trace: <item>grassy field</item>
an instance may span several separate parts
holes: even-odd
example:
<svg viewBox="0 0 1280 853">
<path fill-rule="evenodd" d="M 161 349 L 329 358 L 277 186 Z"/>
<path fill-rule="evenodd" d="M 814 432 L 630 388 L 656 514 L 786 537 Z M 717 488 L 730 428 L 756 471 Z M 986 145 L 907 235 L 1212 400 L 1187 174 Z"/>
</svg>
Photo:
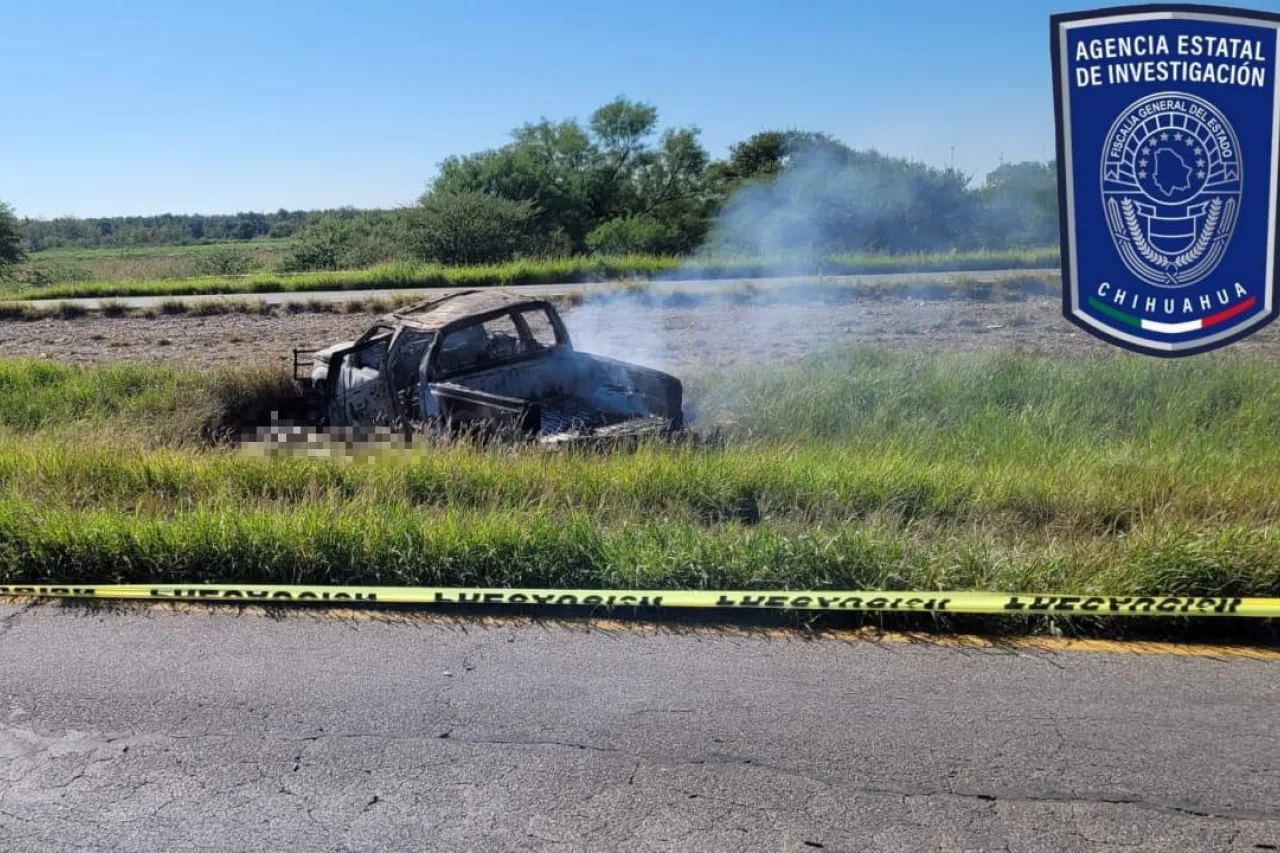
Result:
<svg viewBox="0 0 1280 853">
<path fill-rule="evenodd" d="M 291 240 L 287 238 L 258 238 L 248 241 L 226 242 L 215 242 L 185 245 L 133 246 L 84 248 L 74 247 L 48 249 L 34 254 L 31 258 L 72 261 L 90 261 L 106 258 L 150 258 L 179 256 L 196 257 L 230 249 L 248 251 L 268 251 L 281 252 L 290 246 Z"/>
<path fill-rule="evenodd" d="M 651 446 L 612 455 L 455 446 L 325 456 L 266 455 L 209 443 L 239 424 L 260 419 L 289 388 L 273 371 L 191 375 L 144 367 L 76 369 L 46 363 L 10 362 L 0 367 L 0 566 L 2 581 L 278 581 L 637 587 L 946 588 L 1122 594 L 1280 594 L 1280 443 L 1280 378 L 1271 362 L 1234 356 L 1170 363 L 1119 356 L 1103 360 L 1056 361 L 1015 356 L 927 356 L 850 349 L 779 371 L 690 378 L 687 391 L 707 422 L 724 425 L 729 439 L 720 447 Z"/>
<path fill-rule="evenodd" d="M 32 286 L 18 282 L 0 283 L 0 296 L 9 299 L 138 296 L 176 296 L 200 294 L 250 294 L 271 292 L 348 290 L 559 283 L 632 278 L 696 279 L 703 278 L 745 278 L 820 274 L 829 275 L 993 269 L 1017 269 L 1057 267 L 1059 258 L 1056 248 L 1014 251 L 953 253 L 929 255 L 841 255 L 806 262 L 782 258 L 680 258 L 651 256 L 583 257 L 548 260 L 525 260 L 496 265 L 465 267 L 395 264 L 350 271 L 294 274 L 266 273 L 237 277 L 219 276 L 167 279 L 128 279 L 66 282 Z"/>
<path fill-rule="evenodd" d="M 291 241 L 284 239 L 259 239 L 241 243 L 225 243 L 182 246 L 156 246 L 105 248 L 61 248 L 38 252 L 9 272 L 9 288 L 38 287 L 100 281 L 141 281 L 188 278 L 214 274 L 248 274 L 276 269 Z"/>
</svg>

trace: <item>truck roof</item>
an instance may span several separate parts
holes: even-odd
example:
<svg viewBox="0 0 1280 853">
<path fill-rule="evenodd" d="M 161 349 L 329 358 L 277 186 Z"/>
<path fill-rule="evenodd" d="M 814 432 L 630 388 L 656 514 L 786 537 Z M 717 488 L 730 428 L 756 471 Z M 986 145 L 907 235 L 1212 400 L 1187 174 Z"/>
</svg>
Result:
<svg viewBox="0 0 1280 853">
<path fill-rule="evenodd" d="M 393 324 L 400 324 L 427 331 L 439 330 L 445 326 L 468 317 L 524 305 L 547 306 L 546 301 L 499 289 L 473 289 L 455 292 L 445 296 L 412 304 L 387 315 L 384 319 Z"/>
</svg>

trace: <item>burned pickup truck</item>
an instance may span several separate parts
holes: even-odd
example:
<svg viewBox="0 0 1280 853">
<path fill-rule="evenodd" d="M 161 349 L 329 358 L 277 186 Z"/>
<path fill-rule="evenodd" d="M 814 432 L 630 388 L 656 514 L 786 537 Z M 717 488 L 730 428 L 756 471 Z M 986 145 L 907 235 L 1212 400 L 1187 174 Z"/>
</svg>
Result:
<svg viewBox="0 0 1280 853">
<path fill-rule="evenodd" d="M 553 443 L 577 438 L 674 432 L 682 428 L 682 383 L 666 373 L 574 350 L 562 318 L 550 302 L 495 290 L 469 290 L 408 306 L 378 319 L 359 339 L 315 351 L 295 351 L 295 376 L 310 388 L 328 426 L 340 427 L 388 425 L 397 427 L 493 430 Z M 310 375 L 297 376 L 310 356 Z"/>
</svg>

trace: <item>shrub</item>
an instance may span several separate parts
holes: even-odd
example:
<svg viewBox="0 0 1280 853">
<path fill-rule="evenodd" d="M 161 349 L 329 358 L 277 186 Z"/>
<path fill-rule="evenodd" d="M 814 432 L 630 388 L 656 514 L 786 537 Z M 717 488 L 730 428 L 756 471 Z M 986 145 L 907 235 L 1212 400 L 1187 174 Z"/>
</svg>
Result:
<svg viewBox="0 0 1280 853">
<path fill-rule="evenodd" d="M 326 216 L 314 225 L 299 233 L 281 263 L 281 270 L 292 272 L 323 270 L 360 269 L 403 257 L 401 225 L 397 218 L 365 214 L 352 216 Z"/>
<path fill-rule="evenodd" d="M 230 246 L 217 246 L 201 254 L 196 264 L 197 272 L 202 275 L 228 276 L 248 274 L 260 265 L 252 253 Z"/>
<path fill-rule="evenodd" d="M 529 246 L 534 228 L 535 207 L 528 201 L 515 201 L 478 191 L 428 192 L 411 213 L 408 224 L 409 246 L 414 255 L 423 260 L 445 264 L 480 264 L 510 260 Z"/>
<path fill-rule="evenodd" d="M 44 287 L 56 284 L 80 282 L 92 280 L 94 276 L 91 270 L 84 265 L 50 260 L 41 258 L 11 269 L 9 277 L 22 284 L 32 287 Z"/>
<path fill-rule="evenodd" d="M 614 255 L 641 254 L 674 254 L 680 251 L 681 235 L 673 232 L 672 228 L 651 216 L 641 214 L 609 220 L 597 227 L 586 236 L 587 248 L 595 254 Z"/>
</svg>

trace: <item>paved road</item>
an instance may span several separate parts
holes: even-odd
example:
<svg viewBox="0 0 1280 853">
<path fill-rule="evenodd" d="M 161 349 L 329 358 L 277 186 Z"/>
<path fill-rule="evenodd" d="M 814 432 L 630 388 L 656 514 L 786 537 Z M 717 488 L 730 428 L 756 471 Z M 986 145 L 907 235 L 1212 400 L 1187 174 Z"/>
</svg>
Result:
<svg viewBox="0 0 1280 853">
<path fill-rule="evenodd" d="M 424 298 L 444 295 L 465 288 L 438 288 L 422 289 L 397 289 L 260 293 L 150 297 L 126 297 L 107 299 L 74 299 L 32 300 L 33 305 L 76 304 L 94 310 L 104 302 L 123 303 L 132 307 L 154 307 L 166 301 L 178 299 L 184 302 L 195 303 L 229 299 L 253 299 L 275 304 L 312 301 L 343 302 L 358 299 L 384 299 L 409 295 L 420 295 Z M 808 283 L 845 284 L 864 282 L 880 283 L 945 281 L 960 278 L 990 278 L 1011 275 L 1050 275 L 1059 273 L 1058 269 L 1033 269 L 1029 270 L 980 270 L 957 272 L 940 272 L 843 276 L 777 278 L 692 280 L 653 283 L 654 291 L 677 290 L 688 293 L 712 292 L 748 283 L 761 287 L 772 287 L 784 283 L 789 286 Z M 609 292 L 617 287 L 617 282 L 518 285 L 507 289 L 543 296 L 579 293 L 585 294 Z"/>
<path fill-rule="evenodd" d="M 7 851 L 804 851 L 1261 851 L 1280 847 L 1280 685 L 1276 663 L 1165 656 L 972 650 L 860 642 L 410 620 L 377 621 L 298 616 L 280 618 L 228 610 L 94 612 L 0 604 L 0 849 Z"/>
</svg>

